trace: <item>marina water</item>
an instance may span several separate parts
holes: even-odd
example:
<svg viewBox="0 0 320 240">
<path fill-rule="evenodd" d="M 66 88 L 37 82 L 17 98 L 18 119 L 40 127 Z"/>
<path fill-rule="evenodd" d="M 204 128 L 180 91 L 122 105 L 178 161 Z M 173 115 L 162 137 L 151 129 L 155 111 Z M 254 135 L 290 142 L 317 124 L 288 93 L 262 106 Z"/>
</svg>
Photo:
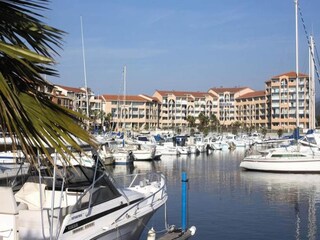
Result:
<svg viewBox="0 0 320 240">
<path fill-rule="evenodd" d="M 188 226 L 196 226 L 197 230 L 192 239 L 213 239 L 217 240 L 234 239 L 240 240 L 255 239 L 267 240 L 272 239 L 320 239 L 320 229 L 318 229 L 320 219 L 320 174 L 296 174 L 252 172 L 241 170 L 239 165 L 245 154 L 244 149 L 215 151 L 198 155 L 180 156 L 162 156 L 160 161 L 148 161 L 134 162 L 134 167 L 122 166 L 114 166 L 109 169 L 114 175 L 150 171 L 161 171 L 166 175 L 169 198 L 166 205 L 167 213 L 166 217 L 168 225 L 174 225 L 181 228 L 181 172 L 187 172 L 189 181 L 188 194 Z M 165 207 L 161 208 L 151 219 L 140 239 L 147 239 L 147 231 L 152 227 L 158 232 L 165 229 Z"/>
</svg>

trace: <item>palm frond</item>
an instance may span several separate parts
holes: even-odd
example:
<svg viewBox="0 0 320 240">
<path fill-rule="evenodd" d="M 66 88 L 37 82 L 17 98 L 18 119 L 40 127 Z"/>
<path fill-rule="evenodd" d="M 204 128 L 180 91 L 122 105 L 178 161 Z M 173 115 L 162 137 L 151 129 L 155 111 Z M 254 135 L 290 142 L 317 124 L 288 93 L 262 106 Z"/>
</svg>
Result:
<svg viewBox="0 0 320 240">
<path fill-rule="evenodd" d="M 60 48 L 62 39 L 64 32 L 55 28 L 48 26 L 38 19 L 44 17 L 36 11 L 47 9 L 48 0 L 0 0 L 0 122 L 2 131 L 8 131 L 13 141 L 13 146 L 15 149 L 19 145 L 32 163 L 36 161 L 36 151 L 46 155 L 49 160 L 52 160 L 50 156 L 50 149 L 54 149 L 64 157 L 66 153 L 70 153 L 70 147 L 82 151 L 76 139 L 80 139 L 89 144 L 95 146 L 95 142 L 91 135 L 82 128 L 84 116 L 55 104 L 51 100 L 50 95 L 38 90 L 47 87 L 53 87 L 41 76 L 44 74 L 54 76 L 58 73 L 53 69 L 54 63 L 52 53 L 57 54 L 55 47 Z M 65 157 L 65 161 L 69 161 L 69 158 Z"/>
</svg>

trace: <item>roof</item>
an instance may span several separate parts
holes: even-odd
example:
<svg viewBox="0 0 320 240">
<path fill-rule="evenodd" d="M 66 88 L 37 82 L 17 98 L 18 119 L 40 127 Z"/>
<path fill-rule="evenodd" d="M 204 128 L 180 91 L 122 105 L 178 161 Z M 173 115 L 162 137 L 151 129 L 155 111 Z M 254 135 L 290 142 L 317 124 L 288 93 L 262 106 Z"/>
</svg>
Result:
<svg viewBox="0 0 320 240">
<path fill-rule="evenodd" d="M 159 100 L 155 97 L 153 97 L 148 95 L 142 94 L 140 94 L 138 95 L 150 101 L 154 101 L 159 102 Z"/>
<path fill-rule="evenodd" d="M 129 101 L 144 102 L 149 102 L 152 100 L 148 100 L 148 99 L 141 96 L 135 95 L 126 95 L 125 97 L 125 101 Z M 124 100 L 124 96 L 122 95 L 101 95 L 103 96 L 105 100 L 114 101 L 122 101 Z"/>
<path fill-rule="evenodd" d="M 226 88 L 220 87 L 222 88 L 212 88 L 208 89 L 211 90 L 217 93 L 222 93 L 226 92 L 235 93 L 247 88 L 249 87 L 238 87 L 230 88 Z"/>
<path fill-rule="evenodd" d="M 296 78 L 297 75 L 295 71 L 291 71 L 291 72 L 284 73 L 276 76 L 273 76 L 272 79 L 277 78 L 279 78 L 283 76 L 288 76 L 290 78 Z M 299 77 L 308 77 L 308 75 L 303 73 L 299 73 Z"/>
<path fill-rule="evenodd" d="M 60 85 L 54 85 L 70 92 L 80 93 L 79 92 L 85 93 L 86 91 L 80 88 L 71 87 Z"/>
<path fill-rule="evenodd" d="M 261 91 L 256 91 L 245 94 L 239 97 L 238 98 L 238 99 L 251 98 L 265 96 L 266 94 L 265 95 L 265 90 L 259 90 Z"/>
<path fill-rule="evenodd" d="M 196 97 L 205 97 L 207 95 L 213 96 L 213 95 L 207 92 L 201 92 L 185 91 L 177 91 L 171 90 L 173 91 L 163 90 L 156 90 L 160 95 L 164 96 L 170 94 L 177 96 L 186 96 L 190 95 Z"/>
</svg>

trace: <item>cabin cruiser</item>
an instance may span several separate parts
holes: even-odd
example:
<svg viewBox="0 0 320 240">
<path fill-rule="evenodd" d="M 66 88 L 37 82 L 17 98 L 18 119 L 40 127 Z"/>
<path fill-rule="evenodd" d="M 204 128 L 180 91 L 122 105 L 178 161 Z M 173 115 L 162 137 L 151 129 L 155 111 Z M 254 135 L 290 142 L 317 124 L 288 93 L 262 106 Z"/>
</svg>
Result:
<svg viewBox="0 0 320 240">
<path fill-rule="evenodd" d="M 129 175 L 123 182 L 124 186 L 119 186 L 113 177 L 106 172 L 97 154 L 94 154 L 92 160 L 83 165 L 76 161 L 69 165 L 55 159 L 55 165 L 38 171 L 39 176 L 30 176 L 22 186 L 20 190 L 14 193 L 10 187 L 0 187 L 1 200 L 0 209 L 0 239 L 74 239 L 78 240 L 85 239 L 139 239 L 144 227 L 155 211 L 161 207 L 167 200 L 166 183 L 164 175 L 160 173 L 149 173 Z"/>
<path fill-rule="evenodd" d="M 244 158 L 240 164 L 240 167 L 249 170 L 261 171 L 276 172 L 312 172 L 310 173 L 320 172 L 320 151 L 316 150 L 312 148 L 308 148 L 308 149 L 304 147 L 300 148 L 299 144 L 288 148 L 278 148 L 270 149 L 265 151 L 261 151 L 259 155 L 250 155 Z"/>
<path fill-rule="evenodd" d="M 27 175 L 30 167 L 30 163 L 26 162 L 25 156 L 20 149 L 15 151 L 6 151 L 0 152 L 0 182 L 14 183 L 15 179 L 16 179 Z"/>
</svg>

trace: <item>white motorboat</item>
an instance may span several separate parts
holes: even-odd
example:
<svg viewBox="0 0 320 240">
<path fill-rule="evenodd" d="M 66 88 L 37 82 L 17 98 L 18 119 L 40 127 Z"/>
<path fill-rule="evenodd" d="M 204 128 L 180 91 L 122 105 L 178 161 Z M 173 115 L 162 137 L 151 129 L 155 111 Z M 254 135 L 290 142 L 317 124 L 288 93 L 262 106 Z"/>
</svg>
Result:
<svg viewBox="0 0 320 240">
<path fill-rule="evenodd" d="M 180 154 L 176 147 L 163 144 L 164 145 L 157 145 L 156 147 L 156 151 L 160 153 L 162 155 L 175 155 L 175 156 Z"/>
<path fill-rule="evenodd" d="M 190 148 L 189 146 L 178 146 L 177 149 L 178 150 L 180 155 L 189 155 L 191 153 Z"/>
<path fill-rule="evenodd" d="M 104 163 L 106 162 L 109 163 L 111 162 L 116 165 L 124 165 L 131 164 L 133 163 L 132 150 L 125 147 L 117 141 L 112 139 L 108 139 L 102 143 L 98 152 Z M 111 157 L 110 155 L 111 152 Z"/>
<path fill-rule="evenodd" d="M 55 170 L 51 169 L 48 173 L 53 173 L 52 177 L 41 171 L 41 175 L 34 177 L 29 177 L 20 190 L 14 194 L 10 187 L 0 187 L 1 200 L 0 209 L 0 239 L 21 239 L 74 239 L 78 240 L 85 239 L 119 239 L 130 240 L 139 238 L 145 226 L 155 211 L 161 207 L 167 200 L 166 184 L 164 175 L 156 173 L 130 175 L 126 178 L 122 178 L 124 186 L 119 187 L 114 179 L 103 169 L 99 168 L 99 161 L 95 159 L 96 167 L 87 167 L 80 165 L 76 165 L 60 167 L 57 164 Z"/>
<path fill-rule="evenodd" d="M 192 154 L 197 154 L 201 152 L 197 146 L 195 145 L 189 145 L 191 155 Z"/>
<path fill-rule="evenodd" d="M 98 153 L 100 157 L 105 165 L 110 165 L 114 164 L 114 159 L 112 149 L 106 144 L 101 144 L 99 148 Z"/>
<path fill-rule="evenodd" d="M 118 148 L 120 149 L 114 150 L 114 152 L 112 154 L 114 160 L 114 164 L 117 165 L 126 165 L 133 164 L 133 162 L 132 151 L 131 151 L 124 149 Z"/>
<path fill-rule="evenodd" d="M 249 170 L 261 171 L 276 172 L 312 172 L 310 173 L 320 172 L 320 152 L 312 150 L 306 151 L 305 149 L 301 151 L 297 148 L 289 150 L 285 148 L 278 148 L 262 152 L 257 155 L 252 155 L 245 157 L 241 163 L 240 162 L 240 167 Z"/>
<path fill-rule="evenodd" d="M 133 150 L 132 149 L 133 159 L 136 161 L 153 160 L 155 157 L 156 150 L 156 146 L 152 146 L 138 145 L 138 148 L 137 148 Z"/>
<path fill-rule="evenodd" d="M 18 176 L 26 175 L 28 172 L 30 165 L 27 161 L 26 163 L 25 155 L 19 150 L 15 151 L 8 151 L 0 152 L 0 179 L 7 179 L 14 178 Z"/>
</svg>

